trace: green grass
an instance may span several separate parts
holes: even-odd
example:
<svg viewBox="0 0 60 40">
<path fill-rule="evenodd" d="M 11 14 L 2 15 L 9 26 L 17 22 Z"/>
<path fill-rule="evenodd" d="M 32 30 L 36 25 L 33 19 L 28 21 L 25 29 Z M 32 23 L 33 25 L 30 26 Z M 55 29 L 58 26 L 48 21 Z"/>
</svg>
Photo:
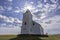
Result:
<svg viewBox="0 0 60 40">
<path fill-rule="evenodd" d="M 44 37 L 42 38 L 41 36 L 41 39 L 46 40 L 60 40 L 60 35 L 49 35 L 48 37 Z"/>
<path fill-rule="evenodd" d="M 60 40 L 60 35 L 50 35 L 47 37 L 40 37 L 34 36 L 36 37 L 31 36 L 27 37 L 26 36 L 22 36 L 18 37 L 19 40 Z M 0 40 L 9 40 L 13 38 L 18 38 L 17 37 L 16 35 L 0 35 Z M 16 39 L 16 40 L 17 40 L 18 39 Z"/>
<path fill-rule="evenodd" d="M 8 40 L 12 38 L 16 37 L 16 35 L 0 35 L 0 40 Z"/>
</svg>

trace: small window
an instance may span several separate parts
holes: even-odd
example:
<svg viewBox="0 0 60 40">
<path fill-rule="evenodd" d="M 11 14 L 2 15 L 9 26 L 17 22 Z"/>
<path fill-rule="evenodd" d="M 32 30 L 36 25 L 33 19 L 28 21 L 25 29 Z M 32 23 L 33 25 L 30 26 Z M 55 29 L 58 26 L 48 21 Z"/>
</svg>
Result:
<svg viewBox="0 0 60 40">
<path fill-rule="evenodd" d="M 26 22 L 23 24 L 26 25 Z"/>
<path fill-rule="evenodd" d="M 33 24 L 34 25 L 35 25 L 34 21 Z"/>
</svg>

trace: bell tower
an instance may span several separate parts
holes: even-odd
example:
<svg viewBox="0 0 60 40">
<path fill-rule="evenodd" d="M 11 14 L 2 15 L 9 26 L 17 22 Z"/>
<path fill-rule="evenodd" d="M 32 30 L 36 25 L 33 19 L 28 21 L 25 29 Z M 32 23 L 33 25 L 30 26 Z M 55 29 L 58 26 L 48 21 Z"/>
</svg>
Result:
<svg viewBox="0 0 60 40">
<path fill-rule="evenodd" d="M 30 28 L 32 24 L 32 15 L 30 11 L 28 9 L 23 15 L 23 20 L 21 29 L 21 33 L 24 34 L 30 34 Z"/>
</svg>

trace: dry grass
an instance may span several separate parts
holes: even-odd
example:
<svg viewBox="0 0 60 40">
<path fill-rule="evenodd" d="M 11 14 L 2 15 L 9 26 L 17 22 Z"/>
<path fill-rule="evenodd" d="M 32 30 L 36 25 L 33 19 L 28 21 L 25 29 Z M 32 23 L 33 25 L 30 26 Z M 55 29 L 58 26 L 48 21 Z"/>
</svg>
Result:
<svg viewBox="0 0 60 40">
<path fill-rule="evenodd" d="M 20 36 L 19 38 L 23 39 L 21 40 L 27 40 L 27 39 L 31 40 L 35 38 L 36 40 L 60 40 L 60 35 L 50 35 L 47 37 L 36 37 L 38 36 L 34 37 L 32 36 L 28 37 L 24 36 L 25 39 L 22 38 L 24 37 Z M 9 40 L 13 38 L 16 38 L 18 36 L 14 35 L 0 35 L 0 40 Z M 38 38 L 39 39 L 37 39 L 37 38 Z"/>
</svg>

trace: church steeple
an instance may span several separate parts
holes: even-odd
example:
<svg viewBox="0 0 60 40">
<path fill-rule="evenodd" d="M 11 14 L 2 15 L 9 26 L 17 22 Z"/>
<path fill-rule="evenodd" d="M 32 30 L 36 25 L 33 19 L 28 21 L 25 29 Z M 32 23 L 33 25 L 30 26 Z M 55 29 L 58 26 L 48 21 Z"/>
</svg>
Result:
<svg viewBox="0 0 60 40">
<path fill-rule="evenodd" d="M 28 8 L 26 12 L 24 13 L 29 14 L 31 15 L 31 13 L 29 9 Z"/>
<path fill-rule="evenodd" d="M 31 10 L 26 9 L 28 10 L 23 14 L 23 20 L 22 25 L 21 29 L 22 27 L 22 32 L 20 33 L 25 34 L 29 34 L 30 31 L 29 31 L 32 24 L 32 15 L 30 11 Z"/>
<path fill-rule="evenodd" d="M 27 9 L 27 11 L 23 14 L 23 23 L 27 24 L 26 23 L 30 24 L 30 22 L 32 22 L 32 14 L 31 14 L 30 10 Z M 25 22 L 27 22 L 25 23 Z"/>
<path fill-rule="evenodd" d="M 31 13 L 29 9 L 27 9 L 26 13 Z"/>
<path fill-rule="evenodd" d="M 27 9 L 27 10 L 23 15 L 23 20 L 25 17 L 26 21 L 28 19 L 32 20 L 32 15 L 29 9 Z"/>
</svg>

